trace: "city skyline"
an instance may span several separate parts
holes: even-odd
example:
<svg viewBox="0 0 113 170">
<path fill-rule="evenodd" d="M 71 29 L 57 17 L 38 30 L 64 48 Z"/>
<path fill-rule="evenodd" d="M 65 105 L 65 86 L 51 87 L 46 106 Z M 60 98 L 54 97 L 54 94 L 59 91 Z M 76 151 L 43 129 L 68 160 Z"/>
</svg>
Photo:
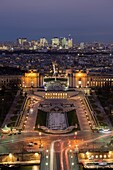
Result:
<svg viewBox="0 0 113 170">
<path fill-rule="evenodd" d="M 70 34 L 74 38 L 75 42 L 79 42 L 83 41 L 88 42 L 96 41 L 111 42 L 113 41 L 113 24 L 111 18 L 113 14 L 112 8 L 113 2 L 110 0 L 108 1 L 104 0 L 96 1 L 98 0 L 93 1 L 85 0 L 84 1 L 80 0 L 62 1 L 49 0 L 45 2 L 43 1 L 29 1 L 29 2 L 25 0 L 24 3 L 22 0 L 18 1 L 11 0 L 10 1 L 4 0 L 6 1 L 1 1 L 0 12 L 1 27 L 0 32 L 0 41 L 14 40 L 19 37 L 26 37 L 29 39 L 38 39 L 41 37 L 46 37 L 48 40 L 55 36 L 62 37 L 66 36 Z"/>
</svg>

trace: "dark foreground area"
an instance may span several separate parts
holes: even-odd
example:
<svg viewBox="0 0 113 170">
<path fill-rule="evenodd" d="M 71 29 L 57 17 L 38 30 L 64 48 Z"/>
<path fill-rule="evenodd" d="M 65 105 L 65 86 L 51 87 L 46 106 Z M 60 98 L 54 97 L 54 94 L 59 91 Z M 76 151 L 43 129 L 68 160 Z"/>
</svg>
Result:
<svg viewBox="0 0 113 170">
<path fill-rule="evenodd" d="M 39 170 L 39 166 L 38 165 L 34 165 L 32 166 L 20 166 L 8 167 L 4 167 L 0 168 L 0 170 Z"/>
<path fill-rule="evenodd" d="M 20 166 L 8 167 L 4 167 L 0 168 L 0 170 L 39 170 L 40 169 L 38 165 L 34 165 L 32 166 Z M 102 168 L 86 168 L 80 167 L 80 170 L 98 170 L 96 169 L 101 170 L 110 170 L 111 169 L 112 170 L 113 168 L 107 168 L 103 166 Z"/>
<path fill-rule="evenodd" d="M 101 170 L 112 170 L 113 168 L 106 168 L 102 167 L 104 168 L 97 168 L 91 169 L 87 168 L 89 169 L 83 168 L 83 170 L 98 170 L 96 169 Z"/>
</svg>

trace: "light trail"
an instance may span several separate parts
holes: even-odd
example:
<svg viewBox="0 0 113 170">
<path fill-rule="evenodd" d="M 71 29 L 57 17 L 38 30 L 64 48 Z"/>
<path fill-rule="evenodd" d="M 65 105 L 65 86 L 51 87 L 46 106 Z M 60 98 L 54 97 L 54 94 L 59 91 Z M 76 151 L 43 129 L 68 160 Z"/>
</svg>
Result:
<svg viewBox="0 0 113 170">
<path fill-rule="evenodd" d="M 64 170 L 63 157 L 63 144 L 65 143 L 61 142 L 61 149 L 60 156 L 60 160 L 61 170 Z"/>
<path fill-rule="evenodd" d="M 68 147 L 65 151 L 65 158 L 67 170 L 69 170 L 69 166 L 68 153 L 69 149 Z"/>
<path fill-rule="evenodd" d="M 101 139 L 107 137 L 112 136 L 113 134 L 105 134 L 103 135 L 102 135 L 98 137 L 84 141 L 85 142 L 81 144 L 83 145 L 85 143 L 90 143 L 95 141 L 99 139 Z M 112 132 L 113 132 L 113 131 L 112 130 Z M 80 146 L 80 145 L 79 144 L 79 146 Z"/>
<path fill-rule="evenodd" d="M 54 145 L 55 141 L 54 140 L 51 144 L 50 149 L 50 170 L 53 170 L 53 166 L 54 158 Z"/>
<path fill-rule="evenodd" d="M 54 145 L 55 143 L 61 141 L 59 140 L 54 140 L 56 141 L 52 141 L 50 148 L 50 170 L 54 170 Z"/>
</svg>

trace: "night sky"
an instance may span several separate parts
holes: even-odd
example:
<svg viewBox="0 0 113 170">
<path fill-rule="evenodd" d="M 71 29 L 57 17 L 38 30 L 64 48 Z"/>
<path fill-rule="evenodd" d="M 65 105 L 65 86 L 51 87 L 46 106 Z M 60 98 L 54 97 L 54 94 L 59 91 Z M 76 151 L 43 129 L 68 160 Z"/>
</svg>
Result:
<svg viewBox="0 0 113 170">
<path fill-rule="evenodd" d="M 49 39 L 55 36 L 62 37 L 70 35 L 74 38 L 75 42 L 82 42 L 80 41 L 90 42 L 94 41 L 113 42 L 113 0 L 0 0 L 0 41 L 11 40 L 15 40 L 19 37 L 27 37 L 29 40 L 34 39 L 38 39 L 41 37 L 45 37 Z"/>
</svg>

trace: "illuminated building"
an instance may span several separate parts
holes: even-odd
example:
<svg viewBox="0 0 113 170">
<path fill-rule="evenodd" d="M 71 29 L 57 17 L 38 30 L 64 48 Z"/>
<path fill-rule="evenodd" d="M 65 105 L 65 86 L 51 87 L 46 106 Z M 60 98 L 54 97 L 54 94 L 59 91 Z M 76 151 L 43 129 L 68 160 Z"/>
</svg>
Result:
<svg viewBox="0 0 113 170">
<path fill-rule="evenodd" d="M 64 38 L 60 38 L 60 47 L 62 47 L 64 49 L 68 49 L 73 47 L 73 42 L 72 37 L 71 39 L 69 35 L 69 38 L 65 38 L 64 36 Z"/>
<path fill-rule="evenodd" d="M 29 42 L 29 50 L 37 50 L 39 45 L 37 40 L 31 40 L 33 41 Z"/>
<path fill-rule="evenodd" d="M 84 42 L 81 42 L 79 48 L 80 49 L 82 50 L 86 47 L 85 46 Z"/>
<path fill-rule="evenodd" d="M 45 99 L 67 99 L 68 96 L 66 95 L 68 95 L 67 92 L 46 92 L 45 95 Z"/>
<path fill-rule="evenodd" d="M 107 86 L 113 86 L 113 75 L 107 74 L 95 74 L 83 72 L 82 70 L 80 71 L 76 71 L 76 73 L 72 73 L 71 69 L 70 71 L 69 69 L 64 76 L 65 77 L 56 77 L 56 81 L 58 78 L 61 82 L 64 81 L 65 78 L 67 78 L 67 84 L 70 86 L 68 87 L 78 88 L 93 87 L 100 86 L 98 87 Z M 34 86 L 32 87 L 39 87 L 43 86 L 44 81 L 44 77 L 43 75 L 39 75 L 39 73 L 34 73 L 30 72 L 32 73 L 25 73 L 25 76 L 21 79 L 23 80 L 25 84 L 22 86 L 31 87 L 32 84 L 32 82 Z M 46 77 L 46 79 L 50 79 L 51 82 L 52 78 Z"/>
<path fill-rule="evenodd" d="M 24 74 L 26 75 L 1 75 L 0 78 L 0 88 L 2 85 L 6 85 L 6 86 L 12 82 L 16 82 L 20 81 L 20 83 L 22 86 L 23 87 L 34 87 L 34 88 L 38 87 L 42 87 L 44 85 L 44 81 L 47 79 L 49 80 L 50 78 L 50 81 L 54 79 L 59 80 L 61 82 L 65 82 L 66 79 L 67 85 L 68 86 L 74 88 L 79 88 L 94 87 L 111 86 L 113 86 L 113 74 L 103 73 L 104 74 L 96 73 L 88 73 L 82 71 L 82 70 L 74 72 L 73 74 L 71 69 L 70 69 L 66 71 L 66 73 L 61 76 L 58 74 L 55 78 L 54 74 L 53 77 L 46 77 L 43 75 L 42 75 L 35 70 L 31 70 L 27 73 Z"/>
<path fill-rule="evenodd" d="M 79 71 L 73 74 L 73 87 L 82 88 L 82 87 L 86 87 L 87 85 L 87 74 L 81 71 Z"/>
<path fill-rule="evenodd" d="M 21 85 L 21 83 L 22 75 L 0 75 L 0 87 L 4 86 L 3 85 L 7 86 L 11 83 L 16 82 L 20 82 Z"/>
<path fill-rule="evenodd" d="M 26 75 L 22 77 L 22 87 L 27 88 L 25 87 L 29 88 L 27 87 L 33 87 L 31 88 L 35 87 L 39 87 L 39 73 L 36 72 L 36 70 L 31 70 L 27 73 L 24 74 Z"/>
<path fill-rule="evenodd" d="M 54 47 L 58 47 L 60 45 L 60 41 L 58 37 L 54 37 L 51 41 L 52 41 L 52 45 L 53 49 Z"/>
<path fill-rule="evenodd" d="M 66 38 L 65 37 L 60 39 L 60 43 L 61 47 L 66 49 L 68 47 L 68 43 Z"/>
<path fill-rule="evenodd" d="M 72 48 L 73 46 L 73 42 L 72 38 L 69 38 L 67 42 L 68 48 Z"/>
<path fill-rule="evenodd" d="M 0 45 L 0 50 L 8 50 L 9 48 L 7 46 L 3 45 L 1 47 Z"/>
<path fill-rule="evenodd" d="M 36 40 L 32 40 L 31 43 L 31 45 L 36 46 L 38 46 L 38 41 Z"/>
<path fill-rule="evenodd" d="M 19 45 L 24 45 L 28 42 L 27 39 L 28 38 L 19 38 L 18 37 L 17 42 Z"/>
<path fill-rule="evenodd" d="M 46 38 L 42 37 L 44 38 L 40 38 L 40 44 L 39 42 L 40 47 L 47 47 L 48 46 L 48 42 Z"/>
</svg>

